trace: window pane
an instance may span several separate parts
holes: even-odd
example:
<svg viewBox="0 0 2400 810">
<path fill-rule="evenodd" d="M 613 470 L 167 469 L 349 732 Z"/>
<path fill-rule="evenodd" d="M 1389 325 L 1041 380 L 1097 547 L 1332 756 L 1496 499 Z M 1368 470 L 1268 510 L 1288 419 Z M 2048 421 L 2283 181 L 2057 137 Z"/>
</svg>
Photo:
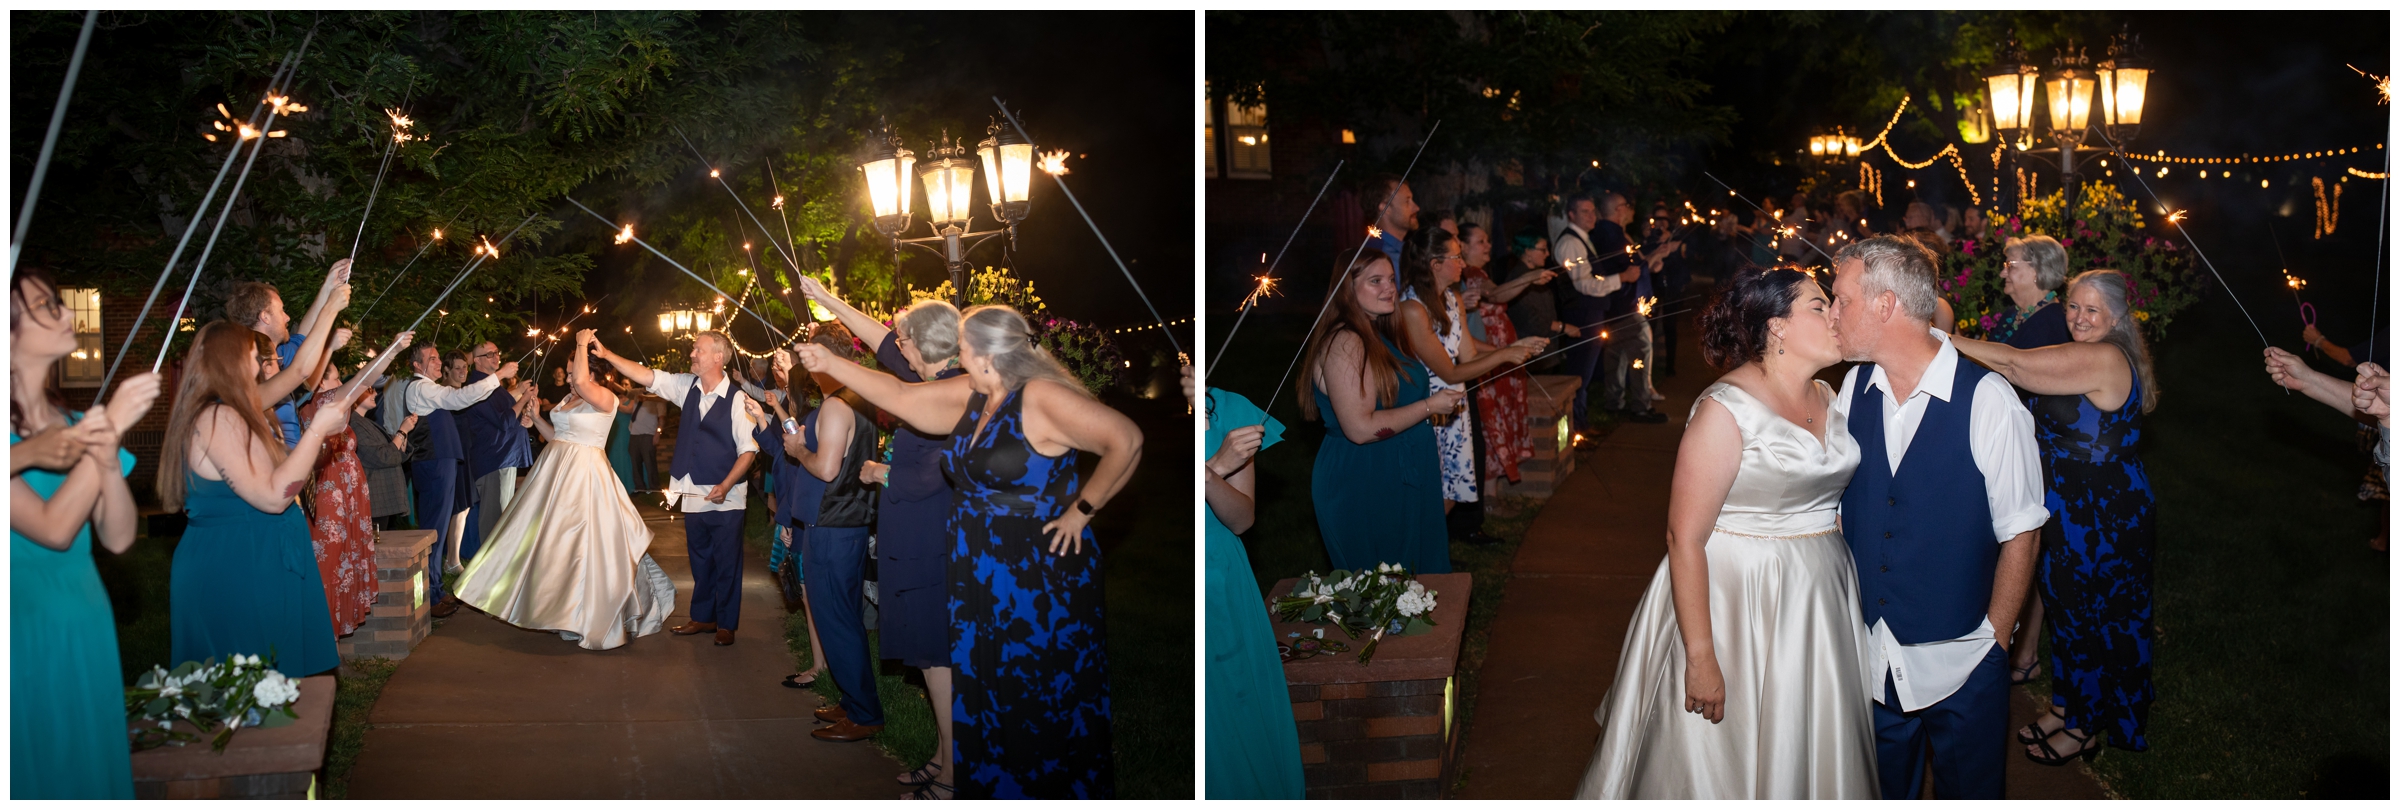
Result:
<svg viewBox="0 0 2400 810">
<path fill-rule="evenodd" d="M 65 288 L 60 292 L 71 312 L 78 347 L 61 362 L 61 385 L 71 387 L 96 387 L 105 373 L 102 344 L 99 290 L 90 288 Z"/>
<path fill-rule="evenodd" d="M 1265 106 L 1229 106 L 1227 117 L 1228 143 L 1227 177 L 1264 179 L 1272 176 Z"/>
</svg>

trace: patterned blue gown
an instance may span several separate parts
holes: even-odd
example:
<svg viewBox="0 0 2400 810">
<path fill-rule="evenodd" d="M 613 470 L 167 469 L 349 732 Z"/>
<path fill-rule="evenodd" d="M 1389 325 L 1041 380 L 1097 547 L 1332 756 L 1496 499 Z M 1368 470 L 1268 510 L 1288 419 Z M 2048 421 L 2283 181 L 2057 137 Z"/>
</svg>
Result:
<svg viewBox="0 0 2400 810">
<path fill-rule="evenodd" d="M 986 397 L 973 394 L 943 464 L 956 495 L 952 524 L 955 538 L 949 564 L 955 789 L 957 798 L 1114 798 L 1110 699 L 1107 678 L 1100 551 L 1086 527 L 1080 553 L 1053 555 L 1041 527 L 1071 508 L 1079 493 L 1073 449 L 1054 459 L 1034 451 L 1024 435 L 1021 390 L 1011 393 L 979 435 L 976 429 Z"/>
<path fill-rule="evenodd" d="M 2151 681 L 2155 498 L 2136 448 L 2140 440 L 2142 382 L 2136 373 L 2127 401 L 2116 412 L 2102 412 L 2081 396 L 2037 395 L 2028 400 L 2047 474 L 2047 504 L 2064 540 L 2045 544 L 2036 576 L 2050 631 L 2053 703 L 2065 709 L 2067 727 L 2108 734 L 2113 745 L 2138 751 L 2147 749 L 2144 727 L 2155 692 Z"/>
</svg>

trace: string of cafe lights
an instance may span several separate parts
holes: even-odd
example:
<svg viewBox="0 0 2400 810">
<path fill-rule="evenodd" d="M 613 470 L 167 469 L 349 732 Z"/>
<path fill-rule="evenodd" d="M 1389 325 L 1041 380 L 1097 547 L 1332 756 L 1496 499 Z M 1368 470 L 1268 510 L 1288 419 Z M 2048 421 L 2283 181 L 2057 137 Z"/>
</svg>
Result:
<svg viewBox="0 0 2400 810">
<path fill-rule="evenodd" d="M 1194 317 L 1188 316 L 1187 317 L 1161 323 L 1157 322 L 1131 327 L 1112 329 L 1107 331 L 1111 334 L 1127 334 L 1193 322 Z"/>
<path fill-rule="evenodd" d="M 2190 165 L 2252 165 L 2320 159 L 2367 152 L 2369 147 L 2349 147 L 2347 148 L 2304 152 L 2267 156 L 2212 157 L 2174 156 L 2168 155 L 2162 150 L 2149 154 L 2127 153 L 2123 156 L 2128 160 L 2167 164 Z M 2371 148 L 2375 150 L 2383 150 L 2386 146 L 2380 143 Z"/>
</svg>

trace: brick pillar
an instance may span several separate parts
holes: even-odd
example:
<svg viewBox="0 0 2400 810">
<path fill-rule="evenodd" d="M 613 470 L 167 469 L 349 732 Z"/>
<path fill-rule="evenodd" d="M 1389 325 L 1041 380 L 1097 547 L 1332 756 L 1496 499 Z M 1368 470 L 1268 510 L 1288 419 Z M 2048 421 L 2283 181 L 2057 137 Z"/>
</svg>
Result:
<svg viewBox="0 0 2400 810">
<path fill-rule="evenodd" d="M 1411 637 L 1386 637 L 1371 662 L 1363 666 L 1355 660 L 1367 639 L 1350 640 L 1325 624 L 1273 624 L 1278 643 L 1290 643 L 1292 632 L 1311 637 L 1322 628 L 1327 638 L 1342 639 L 1353 651 L 1287 663 L 1285 668 L 1301 749 L 1306 797 L 1312 799 L 1433 799 L 1447 796 L 1456 730 L 1451 724 L 1453 677 L 1463 635 L 1473 578 L 1467 574 L 1421 575 L 1424 585 L 1439 593 L 1433 632 Z M 1290 593 L 1298 580 L 1286 578 L 1272 587 L 1269 600 Z"/>
<path fill-rule="evenodd" d="M 436 535 L 430 530 L 392 530 L 380 532 L 376 542 L 376 556 L 378 593 L 368 618 L 354 633 L 337 641 L 339 656 L 343 659 L 378 657 L 394 660 L 404 659 L 429 634 L 431 622 L 426 575 L 429 553 Z"/>
<path fill-rule="evenodd" d="M 1572 408 L 1574 392 L 1580 382 L 1579 378 L 1569 375 L 1536 375 L 1528 386 L 1527 429 L 1533 445 L 1534 456 L 1520 462 L 1521 480 L 1512 484 L 1496 474 L 1489 490 L 1497 494 L 1548 497 L 1575 467 L 1575 456 L 1571 441 L 1571 424 L 1565 422 Z"/>
</svg>

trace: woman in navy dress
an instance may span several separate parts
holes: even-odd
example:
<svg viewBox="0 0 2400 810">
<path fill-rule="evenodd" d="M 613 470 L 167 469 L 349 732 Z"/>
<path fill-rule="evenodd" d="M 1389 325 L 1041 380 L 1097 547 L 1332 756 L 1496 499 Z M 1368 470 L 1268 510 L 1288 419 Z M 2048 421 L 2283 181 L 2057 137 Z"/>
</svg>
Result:
<svg viewBox="0 0 2400 810">
<path fill-rule="evenodd" d="M 1327 433 L 1315 459 L 1311 491 L 1325 548 L 1334 569 L 1370 570 L 1380 563 L 1397 563 L 1418 574 L 1451 572 L 1440 475 L 1441 458 L 1428 416 L 1454 412 L 1464 396 L 1457 390 L 1429 391 L 1424 365 L 1408 358 L 1390 338 L 1399 294 L 1389 259 L 1377 252 L 1353 260 L 1346 282 L 1331 293 L 1330 313 L 1307 342 L 1298 383 L 1304 417 L 1325 419 Z"/>
<path fill-rule="evenodd" d="M 956 494 L 950 576 L 953 755 L 950 780 L 960 798 L 1109 798 L 1114 796 L 1101 562 L 1086 523 L 1128 483 L 1141 453 L 1142 433 L 1127 417 L 1102 404 L 1035 342 L 1025 318 L 1006 306 L 981 306 L 962 315 L 958 359 L 966 375 L 913 385 L 851 364 L 814 345 L 798 346 L 799 361 L 811 371 L 825 372 L 918 430 L 953 435 L 943 469 Z M 1079 451 L 1102 456 L 1088 482 L 1075 479 Z"/>
<path fill-rule="evenodd" d="M 2072 342 L 2058 291 L 2064 282 L 2069 264 L 2064 247 L 2049 236 L 2033 235 L 2006 240 L 2003 249 L 2004 263 L 2000 272 L 2004 308 L 1988 332 L 1989 339 L 2020 349 L 2032 349 Z M 2023 684 L 2042 675 L 2039 653 L 2044 617 L 2044 602 L 2037 596 L 2025 600 L 2011 648 L 2011 684 Z M 2041 545 L 2048 547 L 2061 543 L 2061 525 L 2055 517 L 2042 528 Z M 2035 404 L 2030 393 L 2020 390 L 2030 409 Z"/>
<path fill-rule="evenodd" d="M 925 798 L 948 798 L 954 785 L 948 782 L 952 750 L 949 585 L 948 567 L 953 537 L 949 525 L 955 495 L 943 474 L 942 457 L 952 438 L 899 424 L 891 432 L 889 464 L 869 464 L 867 479 L 884 486 L 876 530 L 880 656 L 922 670 L 936 719 L 937 741 L 934 755 L 926 764 L 899 777 L 900 783 L 916 787 Z M 864 345 L 875 347 L 876 364 L 904 384 L 947 379 L 966 373 L 957 365 L 959 310 L 942 300 L 921 301 L 893 316 L 890 327 L 840 300 L 813 278 L 802 277 L 799 289 L 832 314 Z"/>
<path fill-rule="evenodd" d="M 2150 677 L 2153 640 L 2152 601 L 2155 501 L 2138 450 L 2142 416 L 2156 406 L 2156 392 L 2149 355 L 2128 306 L 2128 277 L 2114 270 L 2092 270 L 2074 277 L 2063 309 L 2073 342 L 2030 351 L 1982 341 L 1956 340 L 1959 351 L 1995 370 L 2034 395 L 2030 403 L 2048 479 L 2048 507 L 2061 528 L 2060 542 L 2046 546 L 2036 575 L 2051 627 L 2053 708 L 2041 719 L 2017 732 L 2030 760 L 2053 765 L 2096 754 L 2104 741 L 2126 749 L 2146 750 L 2146 715 L 2155 695 Z"/>
</svg>

